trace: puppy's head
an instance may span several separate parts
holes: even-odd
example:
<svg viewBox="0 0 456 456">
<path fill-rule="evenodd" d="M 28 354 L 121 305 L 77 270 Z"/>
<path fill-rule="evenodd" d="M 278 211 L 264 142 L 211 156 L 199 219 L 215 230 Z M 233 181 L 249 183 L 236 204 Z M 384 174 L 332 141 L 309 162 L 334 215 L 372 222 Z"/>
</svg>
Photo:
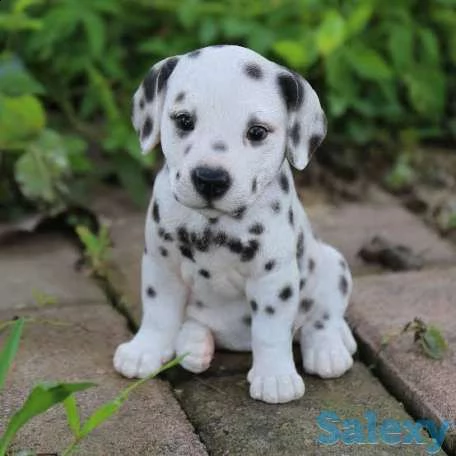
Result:
<svg viewBox="0 0 456 456">
<path fill-rule="evenodd" d="M 277 174 L 285 157 L 295 168 L 302 169 L 307 165 L 311 154 L 323 140 L 326 132 L 326 121 L 316 93 L 302 77 L 245 48 L 227 45 L 204 48 L 184 55 L 168 58 L 154 65 L 134 95 L 133 124 L 140 138 L 142 150 L 145 154 L 160 142 L 169 168 L 170 184 L 175 197 L 182 204 L 209 214 L 216 211 L 232 214 L 250 205 Z"/>
</svg>

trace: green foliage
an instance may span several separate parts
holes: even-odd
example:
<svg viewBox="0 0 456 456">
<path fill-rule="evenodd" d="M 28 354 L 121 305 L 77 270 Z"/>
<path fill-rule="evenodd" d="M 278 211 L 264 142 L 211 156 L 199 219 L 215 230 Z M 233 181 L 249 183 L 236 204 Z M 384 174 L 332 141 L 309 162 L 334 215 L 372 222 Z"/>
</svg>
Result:
<svg viewBox="0 0 456 456">
<path fill-rule="evenodd" d="M 302 73 L 316 87 L 328 114 L 330 130 L 329 140 L 337 144 L 364 145 L 381 144 L 385 154 L 400 142 L 402 130 L 414 130 L 416 141 L 436 138 L 450 140 L 456 138 L 456 108 L 450 102 L 456 91 L 456 82 L 451 76 L 456 69 L 456 2 L 452 0 L 406 0 L 395 2 L 376 0 L 230 0 L 223 2 L 212 0 L 118 0 L 62 0 L 51 5 L 43 0 L 3 0 L 0 4 L 0 42 L 6 42 L 0 57 L 0 133 L 1 169 L 13 177 L 0 186 L 0 205 L 17 203 L 17 194 L 45 210 L 66 207 L 80 184 L 115 177 L 139 204 L 144 204 L 147 194 L 147 171 L 153 164 L 154 156 L 142 157 L 130 121 L 130 101 L 132 93 L 153 63 L 167 56 L 184 53 L 202 46 L 224 42 L 245 45 Z"/>
<path fill-rule="evenodd" d="M 11 366 L 17 352 L 24 324 L 24 319 L 18 319 L 14 324 L 5 343 L 2 351 L 0 354 L 0 391 L 2 390 L 6 379 L 7 374 Z"/>
<path fill-rule="evenodd" d="M 78 225 L 76 228 L 76 233 L 83 245 L 84 249 L 84 254 L 93 272 L 100 277 L 106 277 L 107 273 L 107 263 L 109 258 L 111 243 L 108 228 L 106 225 L 102 225 L 98 233 L 94 234 L 90 229 L 83 225 Z"/>
</svg>

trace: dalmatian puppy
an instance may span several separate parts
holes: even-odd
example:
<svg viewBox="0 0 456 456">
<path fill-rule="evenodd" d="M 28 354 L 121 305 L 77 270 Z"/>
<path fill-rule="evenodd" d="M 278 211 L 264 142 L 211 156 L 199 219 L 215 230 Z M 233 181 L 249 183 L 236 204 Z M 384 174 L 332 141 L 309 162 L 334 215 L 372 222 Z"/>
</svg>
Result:
<svg viewBox="0 0 456 456">
<path fill-rule="evenodd" d="M 161 61 L 153 66 L 134 95 L 133 124 L 139 136 L 142 150 L 145 154 L 160 142 L 166 161 L 156 178 L 146 222 L 146 242 L 142 263 L 142 288 L 143 316 L 140 329 L 132 340 L 119 346 L 114 357 L 115 370 L 127 377 L 145 377 L 176 355 L 187 354 L 180 363 L 186 369 L 198 374 L 209 367 L 216 347 L 242 351 L 252 350 L 253 363 L 248 375 L 251 397 L 270 403 L 282 403 L 300 398 L 304 393 L 304 383 L 295 366 L 292 351 L 293 339 L 300 341 L 304 371 L 326 378 L 339 377 L 352 366 L 356 344 L 344 317 L 352 286 L 351 276 L 346 262 L 340 253 L 314 236 L 308 219 L 295 191 L 290 165 L 302 171 L 326 134 L 326 121 L 317 95 L 305 79 L 246 48 L 226 45 L 208 47 Z"/>
</svg>

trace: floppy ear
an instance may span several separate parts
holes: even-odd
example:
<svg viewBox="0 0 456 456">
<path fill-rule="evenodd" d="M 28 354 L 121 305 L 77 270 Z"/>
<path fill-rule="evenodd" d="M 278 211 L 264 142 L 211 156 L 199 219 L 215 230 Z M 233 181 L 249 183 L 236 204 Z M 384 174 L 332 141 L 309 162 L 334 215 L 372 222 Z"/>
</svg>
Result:
<svg viewBox="0 0 456 456">
<path fill-rule="evenodd" d="M 168 79 L 178 63 L 179 57 L 177 56 L 162 60 L 153 66 L 135 93 L 133 99 L 132 123 L 139 137 L 142 151 L 145 154 L 155 147 L 160 140 L 160 124 L 162 112 L 166 91 L 166 87 Z"/>
<path fill-rule="evenodd" d="M 282 97 L 286 105 L 288 113 L 287 131 L 288 135 L 286 149 L 286 156 L 290 163 L 297 169 L 302 170 L 307 166 L 312 154 L 322 142 L 326 134 L 327 126 L 326 121 L 326 117 L 321 107 L 318 96 L 308 82 L 298 74 L 284 69 L 278 76 L 278 83 Z"/>
</svg>

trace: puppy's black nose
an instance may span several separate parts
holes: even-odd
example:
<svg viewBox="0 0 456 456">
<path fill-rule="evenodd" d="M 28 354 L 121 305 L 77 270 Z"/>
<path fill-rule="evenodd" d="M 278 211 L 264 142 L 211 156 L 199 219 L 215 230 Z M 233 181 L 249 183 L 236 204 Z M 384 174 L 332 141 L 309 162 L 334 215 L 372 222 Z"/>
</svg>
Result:
<svg viewBox="0 0 456 456">
<path fill-rule="evenodd" d="M 227 192 L 231 184 L 230 174 L 222 168 L 211 168 L 202 166 L 194 169 L 191 173 L 191 178 L 196 191 L 207 200 L 212 200 L 220 198 Z"/>
</svg>

